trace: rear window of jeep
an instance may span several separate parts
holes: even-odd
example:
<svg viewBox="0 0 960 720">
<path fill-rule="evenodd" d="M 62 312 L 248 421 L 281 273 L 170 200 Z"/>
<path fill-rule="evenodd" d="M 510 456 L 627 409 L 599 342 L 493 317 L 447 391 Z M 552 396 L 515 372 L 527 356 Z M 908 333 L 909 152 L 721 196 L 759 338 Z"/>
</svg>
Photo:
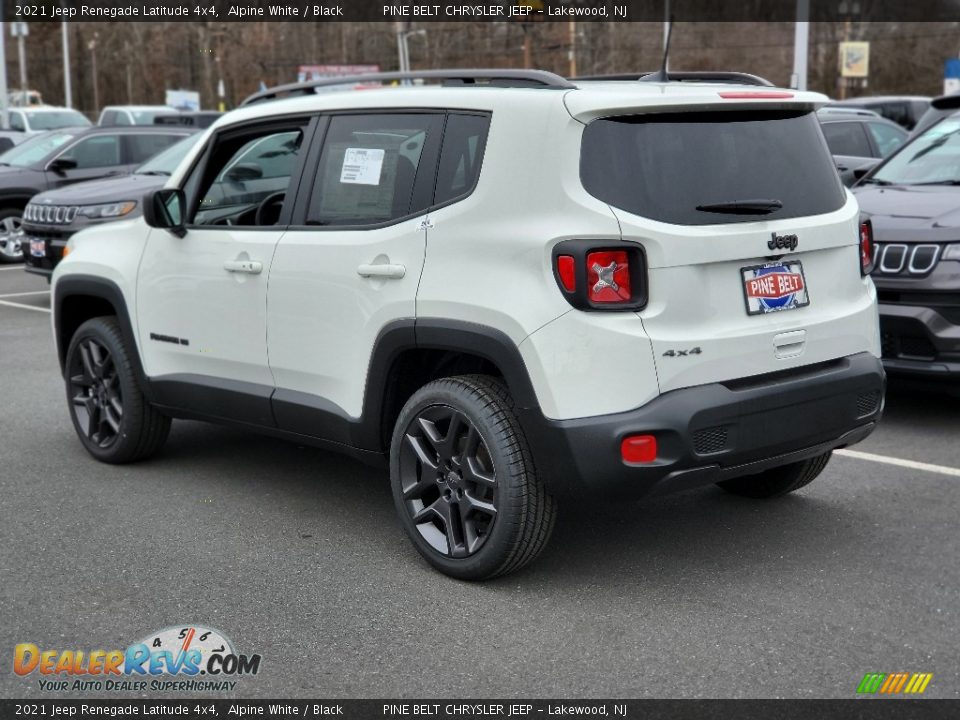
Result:
<svg viewBox="0 0 960 720">
<path fill-rule="evenodd" d="M 815 115 L 810 112 L 755 112 L 728 111 L 705 113 L 692 112 L 624 116 L 594 120 L 583 132 L 580 169 L 583 186 L 591 195 L 629 213 L 672 224 L 700 225 L 794 218 L 836 211 L 845 203 L 845 195 Z M 752 212 L 737 212 L 736 204 L 756 200 L 775 201 L 767 209 L 754 207 Z"/>
</svg>

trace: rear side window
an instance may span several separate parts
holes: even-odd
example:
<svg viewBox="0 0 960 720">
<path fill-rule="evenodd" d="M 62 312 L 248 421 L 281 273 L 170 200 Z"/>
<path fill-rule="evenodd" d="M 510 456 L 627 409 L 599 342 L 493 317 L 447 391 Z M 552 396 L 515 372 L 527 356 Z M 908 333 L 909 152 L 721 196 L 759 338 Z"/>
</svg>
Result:
<svg viewBox="0 0 960 720">
<path fill-rule="evenodd" d="M 790 218 L 825 213 L 840 209 L 846 198 L 814 113 L 728 111 L 711 113 L 674 113 L 619 117 L 595 120 L 584 131 L 581 153 L 581 181 L 589 194 L 627 212 L 663 222 L 685 225 L 700 225 Z M 713 206 L 758 199 L 779 201 L 783 207 L 763 215 L 696 210 L 698 206 Z"/>
<path fill-rule="evenodd" d="M 835 155 L 863 157 L 872 157 L 873 153 L 861 122 L 831 122 L 823 125 L 823 132 L 831 153 Z"/>
<path fill-rule="evenodd" d="M 136 135 L 125 135 L 128 155 L 127 163 L 134 164 L 139 164 L 144 162 L 182 139 L 183 135 L 148 134 Z"/>
<path fill-rule="evenodd" d="M 444 132 L 443 145 L 438 168 L 435 203 L 442 204 L 466 195 L 472 190 L 479 176 L 480 169 L 489 122 L 489 116 L 452 114 L 448 118 Z"/>
<path fill-rule="evenodd" d="M 307 212 L 307 224 L 343 226 L 382 224 L 428 207 L 432 198 L 436 150 L 444 117 L 438 114 L 398 113 L 390 114 L 339 115 L 331 118 Z"/>
</svg>

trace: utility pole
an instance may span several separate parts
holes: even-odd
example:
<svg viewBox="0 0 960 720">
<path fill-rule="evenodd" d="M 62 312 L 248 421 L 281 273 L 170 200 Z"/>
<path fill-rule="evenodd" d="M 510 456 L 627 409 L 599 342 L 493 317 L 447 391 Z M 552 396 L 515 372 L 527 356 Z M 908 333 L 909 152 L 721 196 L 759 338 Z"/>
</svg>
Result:
<svg viewBox="0 0 960 720">
<path fill-rule="evenodd" d="M 91 72 L 93 88 L 93 95 L 94 105 L 93 112 L 98 114 L 100 109 L 97 71 L 96 52 L 98 34 L 95 33 L 94 38 L 89 41 L 87 46 L 91 54 Z"/>
<path fill-rule="evenodd" d="M 25 40 L 29 32 L 28 26 L 26 22 L 14 22 L 12 25 L 12 32 L 17 37 L 18 43 L 18 56 L 19 66 L 21 103 L 25 105 L 29 104 L 28 86 L 26 60 Z"/>
<path fill-rule="evenodd" d="M 809 24 L 809 0 L 797 0 L 796 7 L 793 72 L 791 80 L 791 87 L 803 91 L 807 90 L 808 70 Z"/>
<path fill-rule="evenodd" d="M 4 4 L 0 2 L 0 126 L 3 129 L 9 129 L 9 103 L 7 77 L 5 39 L 6 24 L 3 20 L 4 12 Z"/>
<path fill-rule="evenodd" d="M 577 77 L 577 59 L 576 55 L 577 49 L 576 44 L 577 24 L 575 20 L 570 20 L 568 26 L 568 39 L 569 49 L 568 53 L 569 67 L 569 73 L 568 77 Z"/>
<path fill-rule="evenodd" d="M 72 108 L 72 92 L 70 59 L 69 38 L 68 24 L 67 21 L 62 21 L 62 47 L 63 61 L 64 83 L 65 107 Z"/>
</svg>

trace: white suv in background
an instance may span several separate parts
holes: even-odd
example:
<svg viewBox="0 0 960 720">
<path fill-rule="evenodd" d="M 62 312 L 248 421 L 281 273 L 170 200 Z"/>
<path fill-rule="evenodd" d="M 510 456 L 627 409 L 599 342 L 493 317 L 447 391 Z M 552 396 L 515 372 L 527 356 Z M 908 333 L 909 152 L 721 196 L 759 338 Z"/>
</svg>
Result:
<svg viewBox="0 0 960 720">
<path fill-rule="evenodd" d="M 145 198 L 144 218 L 92 228 L 74 235 L 53 279 L 54 329 L 72 419 L 85 448 L 102 462 L 121 463 L 148 458 L 164 445 L 172 417 L 211 420 L 346 452 L 389 469 L 398 516 L 416 548 L 435 567 L 456 578 L 485 579 L 518 569 L 540 554 L 552 530 L 558 497 L 633 498 L 714 483 L 735 494 L 762 499 L 797 490 L 821 473 L 833 449 L 857 443 L 871 432 L 882 411 L 884 385 L 868 226 L 860 227 L 857 203 L 839 182 L 814 113 L 822 95 L 769 88 L 744 75 L 743 85 L 705 82 L 569 81 L 547 72 L 491 71 L 420 72 L 417 77 L 442 84 L 314 94 L 321 81 L 261 92 L 215 125 L 166 185 Z M 372 80 L 413 77 L 387 73 Z"/>
</svg>

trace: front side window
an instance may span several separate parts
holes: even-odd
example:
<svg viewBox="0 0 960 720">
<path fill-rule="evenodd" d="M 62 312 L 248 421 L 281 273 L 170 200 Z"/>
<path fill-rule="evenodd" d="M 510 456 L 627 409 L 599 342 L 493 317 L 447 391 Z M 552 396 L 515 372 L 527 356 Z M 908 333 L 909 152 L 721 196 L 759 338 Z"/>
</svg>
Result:
<svg viewBox="0 0 960 720">
<path fill-rule="evenodd" d="M 276 224 L 304 140 L 305 126 L 239 134 L 232 133 L 217 141 L 214 146 L 199 186 L 200 201 L 196 204 L 191 222 L 195 225 L 235 225 L 254 226 Z"/>
<path fill-rule="evenodd" d="M 846 197 L 814 113 L 802 111 L 753 111 L 695 112 L 635 115 L 594 120 L 583 132 L 581 152 L 581 180 L 586 191 L 604 202 L 633 214 L 663 222 L 684 225 L 702 225 L 792 218 L 833 212 L 843 206 Z M 764 213 L 736 211 L 746 201 L 763 201 Z"/>
<path fill-rule="evenodd" d="M 907 133 L 899 127 L 892 127 L 883 123 L 869 122 L 867 125 L 877 147 L 879 152 L 880 157 L 885 157 L 900 147 L 906 139 Z"/>
<path fill-rule="evenodd" d="M 59 158 L 74 161 L 78 170 L 91 169 L 121 165 L 120 138 L 115 135 L 100 135 L 91 137 L 82 140 L 62 154 Z"/>
<path fill-rule="evenodd" d="M 424 159 L 438 142 L 444 116 L 437 114 L 396 113 L 391 114 L 338 115 L 331 118 L 307 212 L 307 224 L 343 226 L 369 225 L 385 223 L 424 209 L 431 204 L 433 192 L 433 166 Z"/>
</svg>

